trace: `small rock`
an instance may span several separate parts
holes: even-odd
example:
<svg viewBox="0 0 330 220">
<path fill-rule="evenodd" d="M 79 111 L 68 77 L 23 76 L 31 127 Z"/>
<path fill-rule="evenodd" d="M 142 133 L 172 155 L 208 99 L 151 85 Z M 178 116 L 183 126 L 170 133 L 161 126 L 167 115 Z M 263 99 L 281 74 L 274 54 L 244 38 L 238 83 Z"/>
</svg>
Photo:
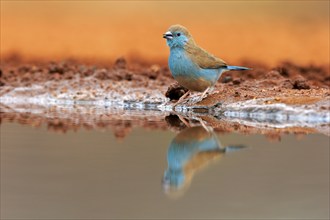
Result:
<svg viewBox="0 0 330 220">
<path fill-rule="evenodd" d="M 235 85 L 239 85 L 241 83 L 241 79 L 239 78 L 234 80 L 233 81 L 234 86 Z"/>
<path fill-rule="evenodd" d="M 31 77 L 31 73 L 27 72 L 22 76 L 21 81 L 22 82 L 26 82 L 30 80 L 32 76 Z"/>
<path fill-rule="evenodd" d="M 153 80 L 157 79 L 157 75 L 153 74 L 154 75 L 149 75 L 149 79 Z"/>
<path fill-rule="evenodd" d="M 130 81 L 132 80 L 132 74 L 128 72 L 126 74 L 125 72 L 124 78 L 125 80 Z"/>
<path fill-rule="evenodd" d="M 265 74 L 265 79 L 282 79 L 283 77 L 283 75 L 277 70 L 272 70 L 268 72 Z"/>
<path fill-rule="evenodd" d="M 64 72 L 64 68 L 53 63 L 52 63 L 48 66 L 48 70 L 49 74 L 54 74 L 58 73 L 59 74 L 63 74 Z"/>
<path fill-rule="evenodd" d="M 227 76 L 223 78 L 221 82 L 223 83 L 227 83 L 232 81 L 233 80 L 231 76 Z"/>
<path fill-rule="evenodd" d="M 165 96 L 169 98 L 171 100 L 177 100 L 189 90 L 176 83 L 171 85 L 170 85 L 168 89 L 165 94 Z"/>
<path fill-rule="evenodd" d="M 291 80 L 289 79 L 285 79 L 287 80 L 283 80 L 280 84 L 281 87 L 284 88 L 289 89 L 293 89 L 293 84 Z"/>
<path fill-rule="evenodd" d="M 284 67 L 280 67 L 276 69 L 274 70 L 276 70 L 280 73 L 279 74 L 283 76 L 284 77 L 289 77 L 290 73 L 289 75 L 289 71 L 288 68 Z"/>
<path fill-rule="evenodd" d="M 160 66 L 155 64 L 151 66 L 150 69 L 152 72 L 159 72 L 160 70 Z"/>
<path fill-rule="evenodd" d="M 235 97 L 239 97 L 240 95 L 240 94 L 237 90 L 234 95 Z"/>
<path fill-rule="evenodd" d="M 109 78 L 108 75 L 108 71 L 105 69 L 99 69 L 95 71 L 94 76 L 96 78 L 100 80 L 104 80 Z"/>
<path fill-rule="evenodd" d="M 122 57 L 118 58 L 115 62 L 114 67 L 118 69 L 125 69 L 127 64 L 126 60 Z"/>
<path fill-rule="evenodd" d="M 297 90 L 306 89 L 310 89 L 310 86 L 308 84 L 306 80 L 302 79 L 298 79 L 294 81 L 293 85 L 293 89 L 299 89 Z"/>
<path fill-rule="evenodd" d="M 61 75 L 60 74 L 56 72 L 57 73 L 53 73 L 52 77 L 49 78 L 52 80 L 56 80 L 57 81 L 61 79 Z"/>
</svg>

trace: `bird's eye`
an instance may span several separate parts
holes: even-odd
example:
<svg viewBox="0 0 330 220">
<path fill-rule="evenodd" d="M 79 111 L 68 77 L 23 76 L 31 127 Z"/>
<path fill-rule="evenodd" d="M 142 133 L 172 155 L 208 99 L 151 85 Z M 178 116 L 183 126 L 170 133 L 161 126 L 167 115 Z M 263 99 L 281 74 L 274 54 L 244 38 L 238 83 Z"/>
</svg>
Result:
<svg viewBox="0 0 330 220">
<path fill-rule="evenodd" d="M 179 36 L 182 34 L 180 33 L 175 34 L 178 36 Z"/>
</svg>

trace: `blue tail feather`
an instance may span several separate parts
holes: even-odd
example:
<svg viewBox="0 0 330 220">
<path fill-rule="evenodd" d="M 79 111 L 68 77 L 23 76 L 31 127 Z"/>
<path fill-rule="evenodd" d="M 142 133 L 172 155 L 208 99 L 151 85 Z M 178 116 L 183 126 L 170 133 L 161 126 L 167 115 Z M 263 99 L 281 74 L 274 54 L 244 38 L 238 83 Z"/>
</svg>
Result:
<svg viewBox="0 0 330 220">
<path fill-rule="evenodd" d="M 224 150 L 226 153 L 229 152 L 237 151 L 243 149 L 247 147 L 243 145 L 238 145 L 240 146 L 228 146 L 224 148 Z"/>
<path fill-rule="evenodd" d="M 250 70 L 250 68 L 238 66 L 227 66 L 227 69 L 230 70 Z"/>
</svg>

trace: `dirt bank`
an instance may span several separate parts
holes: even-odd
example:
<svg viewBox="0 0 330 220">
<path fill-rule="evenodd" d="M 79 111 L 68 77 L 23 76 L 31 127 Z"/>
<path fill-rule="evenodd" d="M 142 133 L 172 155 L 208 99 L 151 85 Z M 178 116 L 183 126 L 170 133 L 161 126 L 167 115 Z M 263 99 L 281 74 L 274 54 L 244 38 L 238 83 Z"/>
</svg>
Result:
<svg viewBox="0 0 330 220">
<path fill-rule="evenodd" d="M 172 100 L 178 99 L 184 93 L 185 89 L 177 85 L 171 75 L 169 70 L 166 65 L 161 66 L 156 64 L 152 65 L 127 64 L 125 59 L 121 58 L 115 61 L 114 65 L 102 66 L 85 65 L 76 61 L 70 61 L 28 64 L 23 64 L 13 58 L 1 61 L 0 82 L 0 96 L 10 92 L 19 87 L 31 87 L 35 85 L 42 85 L 38 92 L 41 93 L 49 94 L 55 98 L 59 97 L 73 99 L 91 99 L 114 98 L 105 96 L 107 94 L 116 91 L 118 95 L 129 95 L 130 90 L 134 88 L 143 88 L 146 93 L 140 92 L 135 98 L 143 101 L 143 95 L 151 95 L 147 92 L 158 91 Z M 253 70 L 241 72 L 232 71 L 223 74 L 216 86 L 217 93 L 212 94 L 200 103 L 200 105 L 210 105 L 220 101 L 225 102 L 234 102 L 260 98 L 275 97 L 275 102 L 307 104 L 315 102 L 330 96 L 329 85 L 330 87 L 330 77 L 328 65 L 320 66 L 309 65 L 305 66 L 299 66 L 289 62 L 284 62 L 275 67 L 268 67 L 259 63 L 246 62 L 241 64 L 253 68 Z M 20 91 L 20 95 L 23 95 L 24 91 Z"/>
</svg>

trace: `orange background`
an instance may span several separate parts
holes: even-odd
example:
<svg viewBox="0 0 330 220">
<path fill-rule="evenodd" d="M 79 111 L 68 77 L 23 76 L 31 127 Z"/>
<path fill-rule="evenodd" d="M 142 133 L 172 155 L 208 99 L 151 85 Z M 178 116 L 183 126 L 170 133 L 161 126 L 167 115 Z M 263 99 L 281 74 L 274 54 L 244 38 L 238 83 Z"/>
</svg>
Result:
<svg viewBox="0 0 330 220">
<path fill-rule="evenodd" d="M 219 56 L 230 64 L 234 64 L 246 59 L 271 64 L 287 59 L 302 64 L 311 63 L 320 64 L 329 63 L 329 1 L 189 1 L 182 1 L 178 2 L 170 1 L 107 1 L 1 1 L 1 52 L 2 57 L 15 52 L 28 59 L 34 59 L 57 60 L 71 57 L 79 59 L 112 60 L 120 56 L 132 58 L 136 57 L 150 61 L 158 61 L 165 60 L 169 52 L 162 35 L 171 24 L 182 24 L 189 29 L 197 43 L 215 55 Z"/>
</svg>

